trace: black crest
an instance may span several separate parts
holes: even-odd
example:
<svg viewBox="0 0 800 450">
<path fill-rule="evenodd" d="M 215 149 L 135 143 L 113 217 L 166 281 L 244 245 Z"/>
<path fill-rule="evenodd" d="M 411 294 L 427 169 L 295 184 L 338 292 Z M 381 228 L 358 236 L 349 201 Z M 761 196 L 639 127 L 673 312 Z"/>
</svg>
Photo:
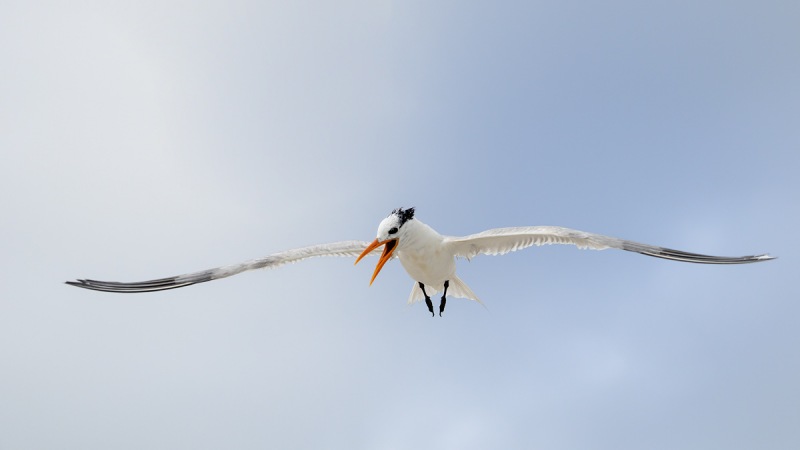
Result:
<svg viewBox="0 0 800 450">
<path fill-rule="evenodd" d="M 406 222 L 414 218 L 415 208 L 413 207 L 407 209 L 403 209 L 402 207 L 392 211 L 392 214 L 397 214 L 400 219 L 400 223 L 398 227 L 402 227 Z"/>
</svg>

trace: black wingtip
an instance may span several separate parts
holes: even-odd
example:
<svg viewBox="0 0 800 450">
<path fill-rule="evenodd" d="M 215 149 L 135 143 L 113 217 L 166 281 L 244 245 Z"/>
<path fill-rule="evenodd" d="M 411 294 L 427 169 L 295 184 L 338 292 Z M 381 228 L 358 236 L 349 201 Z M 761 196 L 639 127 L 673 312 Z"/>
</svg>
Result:
<svg viewBox="0 0 800 450">
<path fill-rule="evenodd" d="M 67 281 L 66 284 L 77 287 L 96 291 L 120 293 L 139 293 L 160 291 L 178 288 L 209 281 L 213 278 L 210 271 L 196 273 L 192 276 L 178 276 L 131 283 L 104 281 L 89 279 L 78 279 L 75 281 Z"/>
<path fill-rule="evenodd" d="M 776 258 L 768 254 L 733 257 L 718 256 L 706 255 L 665 248 L 661 248 L 657 251 L 639 251 L 642 253 L 651 256 L 679 261 L 704 264 L 744 264 L 761 262 L 774 259 Z"/>
</svg>

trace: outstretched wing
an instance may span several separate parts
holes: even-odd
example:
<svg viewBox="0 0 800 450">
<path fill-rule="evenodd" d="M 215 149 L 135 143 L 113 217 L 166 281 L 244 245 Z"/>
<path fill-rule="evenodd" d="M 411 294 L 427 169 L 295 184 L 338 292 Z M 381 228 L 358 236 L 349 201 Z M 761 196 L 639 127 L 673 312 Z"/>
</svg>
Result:
<svg viewBox="0 0 800 450">
<path fill-rule="evenodd" d="M 491 229 L 480 233 L 462 237 L 447 237 L 444 242 L 455 255 L 469 259 L 479 254 L 497 255 L 523 249 L 534 245 L 563 244 L 576 245 L 578 248 L 600 250 L 612 248 L 635 252 L 650 256 L 686 262 L 710 264 L 738 264 L 765 261 L 775 258 L 767 254 L 735 257 L 713 256 L 680 251 L 592 233 L 555 226 L 536 226 L 534 227 L 519 227 Z"/>
<path fill-rule="evenodd" d="M 107 292 L 130 293 L 151 292 L 172 289 L 232 276 L 248 270 L 273 268 L 313 257 L 326 256 L 356 257 L 360 255 L 369 244 L 362 241 L 344 241 L 332 243 L 310 246 L 277 253 L 261 258 L 239 264 L 227 266 L 181 275 L 166 278 L 137 282 L 115 282 L 80 279 L 76 281 L 67 281 L 66 284 L 88 289 Z M 369 254 L 379 253 L 381 249 L 377 249 Z"/>
</svg>

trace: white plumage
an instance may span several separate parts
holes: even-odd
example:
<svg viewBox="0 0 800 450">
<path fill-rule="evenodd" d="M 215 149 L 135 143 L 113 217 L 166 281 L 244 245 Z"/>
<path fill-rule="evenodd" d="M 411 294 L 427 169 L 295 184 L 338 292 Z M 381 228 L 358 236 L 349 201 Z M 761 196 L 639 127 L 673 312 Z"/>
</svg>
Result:
<svg viewBox="0 0 800 450">
<path fill-rule="evenodd" d="M 456 257 L 470 259 L 480 254 L 500 255 L 537 245 L 562 244 L 574 245 L 579 248 L 599 250 L 614 248 L 677 261 L 711 264 L 739 264 L 766 261 L 774 258 L 767 254 L 736 257 L 711 256 L 681 251 L 555 226 L 544 226 L 497 228 L 462 237 L 443 236 L 414 217 L 414 208 L 400 209 L 394 211 L 379 224 L 376 240 L 370 243 L 362 241 L 346 241 L 310 246 L 281 252 L 239 264 L 154 280 L 126 283 L 80 279 L 66 284 L 99 291 L 122 293 L 150 292 L 177 288 L 227 277 L 249 270 L 272 268 L 314 257 L 325 256 L 357 257 L 356 264 L 366 255 L 379 253 L 379 247 L 384 246 L 370 284 L 390 259 L 397 258 L 415 283 L 408 301 L 411 303 L 425 299 L 429 309 L 433 313 L 430 295 L 446 290 L 446 296 L 480 301 L 467 285 L 456 276 Z M 443 294 L 440 313 L 444 310 L 445 298 Z"/>
</svg>

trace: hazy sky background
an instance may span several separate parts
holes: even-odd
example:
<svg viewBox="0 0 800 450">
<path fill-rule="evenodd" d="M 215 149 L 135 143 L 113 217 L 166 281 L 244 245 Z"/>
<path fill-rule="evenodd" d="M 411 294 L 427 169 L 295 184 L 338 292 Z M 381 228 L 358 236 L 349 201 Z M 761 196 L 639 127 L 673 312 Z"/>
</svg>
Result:
<svg viewBox="0 0 800 450">
<path fill-rule="evenodd" d="M 800 449 L 800 298 L 797 230 L 800 226 L 800 3 L 793 1 L 314 2 L 28 2 L 0 1 L 0 270 L 0 449 L 486 449 Z M 769 252 L 781 258 L 765 264 L 726 267 L 683 264 L 616 251 L 592 252 L 558 245 L 460 263 L 459 274 L 487 305 L 451 299 L 444 318 L 431 319 L 424 305 L 405 306 L 412 282 L 395 261 L 368 287 L 375 260 L 353 267 L 351 259 L 322 259 L 150 295 L 114 295 L 75 289 L 62 283 L 75 277 L 134 282 L 235 263 L 297 246 L 348 239 L 372 240 L 380 220 L 398 206 L 416 206 L 418 217 L 444 234 L 466 234 L 501 226 L 560 225 L 702 253 L 736 255 Z"/>
</svg>

